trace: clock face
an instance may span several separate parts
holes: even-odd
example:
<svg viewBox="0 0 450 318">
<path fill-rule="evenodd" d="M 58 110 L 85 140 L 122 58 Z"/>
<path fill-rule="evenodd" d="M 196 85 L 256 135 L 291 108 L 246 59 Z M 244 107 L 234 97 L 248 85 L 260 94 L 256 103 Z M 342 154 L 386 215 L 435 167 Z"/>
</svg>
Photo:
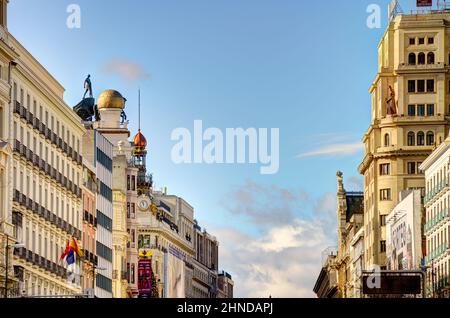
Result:
<svg viewBox="0 0 450 318">
<path fill-rule="evenodd" d="M 142 210 L 147 210 L 149 206 L 149 203 L 145 200 L 141 200 L 139 203 L 139 208 Z"/>
</svg>

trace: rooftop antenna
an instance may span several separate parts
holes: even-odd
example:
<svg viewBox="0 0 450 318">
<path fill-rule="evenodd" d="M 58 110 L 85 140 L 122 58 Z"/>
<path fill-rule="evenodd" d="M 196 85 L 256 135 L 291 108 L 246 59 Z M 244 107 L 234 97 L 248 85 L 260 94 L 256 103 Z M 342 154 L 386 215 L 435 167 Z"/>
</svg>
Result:
<svg viewBox="0 0 450 318">
<path fill-rule="evenodd" d="M 439 10 L 448 10 L 450 7 L 450 3 L 446 3 L 446 0 L 442 0 L 444 1 L 437 1 L 437 6 Z"/>
<path fill-rule="evenodd" d="M 398 15 L 403 14 L 403 11 L 399 3 L 398 4 L 398 0 L 392 0 L 392 1 L 389 5 L 389 10 L 388 8 L 389 16 L 389 21 L 392 22 Z"/>
<path fill-rule="evenodd" d="M 138 128 L 140 132 L 141 126 L 141 94 L 140 89 L 139 87 L 138 94 Z"/>
</svg>

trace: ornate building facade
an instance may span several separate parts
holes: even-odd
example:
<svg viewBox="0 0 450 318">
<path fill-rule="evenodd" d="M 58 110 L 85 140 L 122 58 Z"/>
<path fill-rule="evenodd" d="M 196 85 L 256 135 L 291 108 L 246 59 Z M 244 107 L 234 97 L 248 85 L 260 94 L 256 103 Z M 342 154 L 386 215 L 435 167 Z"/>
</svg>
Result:
<svg viewBox="0 0 450 318">
<path fill-rule="evenodd" d="M 199 226 L 197 221 L 195 221 L 194 228 L 194 237 L 193 235 L 195 253 L 192 262 L 193 268 L 192 291 L 192 298 L 218 298 L 218 265 L 219 243 L 216 237 L 213 236 Z"/>
<path fill-rule="evenodd" d="M 9 134 L 8 140 L 14 151 L 9 171 L 8 195 L 5 200 L 8 204 L 6 220 L 11 220 L 15 228 L 15 240 L 24 244 L 23 248 L 15 249 L 13 260 L 15 274 L 22 283 L 21 293 L 28 296 L 39 295 L 53 295 L 81 293 L 81 259 L 69 271 L 75 274 L 75 280 L 69 279 L 68 267 L 59 259 L 68 240 L 74 238 L 81 244 L 82 214 L 82 177 L 83 169 L 81 151 L 81 140 L 85 130 L 78 117 L 63 101 L 64 88 L 28 53 L 24 47 L 9 34 L 8 43 L 13 47 L 17 55 L 10 74 L 11 95 L 7 127 Z"/>
<path fill-rule="evenodd" d="M 353 297 L 355 288 L 360 286 L 354 286 L 354 281 L 352 280 L 353 266 L 351 251 L 352 249 L 352 242 L 359 230 L 363 227 L 364 219 L 364 194 L 361 192 L 347 192 L 344 187 L 342 171 L 337 173 L 338 183 L 338 192 L 337 194 L 338 208 L 337 212 L 338 216 L 338 250 L 334 266 L 337 272 L 337 278 L 339 293 L 340 296 L 344 298 L 349 298 Z"/>
<path fill-rule="evenodd" d="M 419 168 L 420 164 L 430 155 L 433 149 L 447 137 L 449 128 L 450 102 L 450 94 L 448 70 L 450 63 L 450 33 L 447 26 L 450 16 L 449 12 L 432 14 L 399 15 L 389 25 L 378 47 L 378 72 L 370 88 L 372 99 L 372 109 L 371 124 L 363 139 L 365 146 L 365 156 L 358 170 L 364 177 L 364 201 L 365 211 L 364 215 L 365 269 L 372 269 L 376 264 L 386 269 L 386 217 L 398 203 L 398 196 L 401 191 L 420 189 L 425 196 L 425 179 Z"/>
<path fill-rule="evenodd" d="M 427 297 L 450 297 L 450 191 L 450 138 L 447 138 L 424 162 L 420 168 L 425 172 L 426 184 L 426 194 L 424 202 L 426 212 L 424 225 L 425 243 L 425 264 L 427 268 Z"/>
</svg>

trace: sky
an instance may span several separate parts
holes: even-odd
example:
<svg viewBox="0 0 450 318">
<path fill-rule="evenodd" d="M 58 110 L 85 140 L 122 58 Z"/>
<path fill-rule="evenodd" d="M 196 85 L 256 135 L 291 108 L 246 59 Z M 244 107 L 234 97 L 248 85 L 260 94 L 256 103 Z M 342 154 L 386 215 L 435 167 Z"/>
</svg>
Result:
<svg viewBox="0 0 450 318">
<path fill-rule="evenodd" d="M 91 73 L 95 97 L 106 89 L 117 89 L 127 98 L 126 110 L 133 136 L 138 128 L 138 89 L 141 88 L 141 128 L 149 143 L 148 168 L 154 174 L 155 188 L 167 187 L 169 193 L 181 196 L 195 208 L 195 217 L 206 230 L 217 237 L 220 243 L 219 266 L 234 276 L 236 297 L 315 297 L 312 290 L 321 267 L 322 251 L 336 245 L 336 171 L 344 171 L 346 190 L 362 190 L 362 178 L 356 170 L 363 157 L 361 139 L 370 122 L 370 98 L 368 90 L 377 70 L 377 46 L 386 26 L 388 1 L 373 1 L 235 0 L 95 0 L 10 0 L 8 29 L 66 89 L 65 102 L 73 107 L 83 96 L 83 81 Z M 204 128 L 280 128 L 280 169 L 276 175 L 261 175 L 258 164 L 175 164 L 171 158 L 173 130 L 180 127 L 193 131 L 194 120 L 202 120 Z M 367 25 L 369 4 L 378 4 L 381 10 L 381 28 L 370 29 Z M 67 28 L 69 4 L 80 6 L 81 28 Z M 412 1 L 399 1 L 405 10 Z"/>
</svg>

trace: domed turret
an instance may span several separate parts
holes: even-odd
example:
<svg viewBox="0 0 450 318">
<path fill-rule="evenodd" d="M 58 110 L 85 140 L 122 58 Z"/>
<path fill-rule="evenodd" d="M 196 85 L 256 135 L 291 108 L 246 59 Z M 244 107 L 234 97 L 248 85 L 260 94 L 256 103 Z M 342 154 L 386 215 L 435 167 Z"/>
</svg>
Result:
<svg viewBox="0 0 450 318">
<path fill-rule="evenodd" d="M 140 129 L 139 129 L 133 140 L 134 145 L 135 149 L 136 152 L 140 152 L 146 150 L 147 145 L 147 141 L 143 134 L 142 134 Z"/>
<path fill-rule="evenodd" d="M 114 90 L 106 90 L 99 95 L 98 100 L 98 109 L 122 109 L 122 111 L 125 107 L 125 99 L 118 91 Z"/>
</svg>

